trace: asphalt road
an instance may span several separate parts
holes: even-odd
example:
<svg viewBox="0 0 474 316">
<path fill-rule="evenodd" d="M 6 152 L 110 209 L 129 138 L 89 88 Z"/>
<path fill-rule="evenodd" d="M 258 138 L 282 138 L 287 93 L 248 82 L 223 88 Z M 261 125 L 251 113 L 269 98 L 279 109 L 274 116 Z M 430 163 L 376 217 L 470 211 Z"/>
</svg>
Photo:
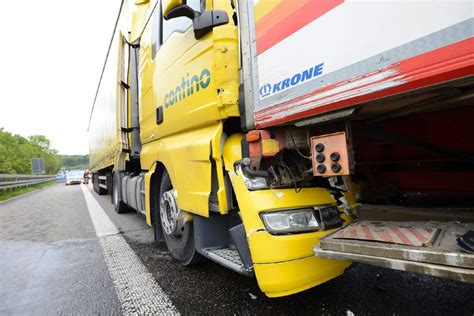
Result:
<svg viewBox="0 0 474 316">
<path fill-rule="evenodd" d="M 110 203 L 110 196 L 99 196 L 92 192 L 93 199 L 99 203 L 113 226 L 119 233 L 98 235 L 97 220 L 92 221 L 81 185 L 67 186 L 59 184 L 0 205 L 0 315 L 33 314 L 37 315 L 66 314 L 117 314 L 144 311 L 127 309 L 127 305 L 134 301 L 144 287 L 128 276 L 124 258 L 139 258 L 134 266 L 155 293 L 147 298 L 150 305 L 166 301 L 167 307 L 184 314 L 315 314 L 346 315 L 375 314 L 379 315 L 406 314 L 439 314 L 474 315 L 474 286 L 446 280 L 363 265 L 355 265 L 341 277 L 320 286 L 290 297 L 270 299 L 260 292 L 254 279 L 247 278 L 208 261 L 196 267 L 183 267 L 173 262 L 166 250 L 166 245 L 153 242 L 153 232 L 145 223 L 143 216 L 133 213 L 116 215 Z M 118 241 L 121 248 L 114 248 Z"/>
</svg>

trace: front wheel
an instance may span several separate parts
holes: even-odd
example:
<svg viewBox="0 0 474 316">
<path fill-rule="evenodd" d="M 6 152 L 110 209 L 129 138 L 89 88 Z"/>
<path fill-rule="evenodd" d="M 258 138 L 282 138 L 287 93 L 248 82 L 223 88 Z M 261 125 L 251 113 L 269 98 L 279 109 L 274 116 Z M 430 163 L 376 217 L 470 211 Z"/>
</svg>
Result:
<svg viewBox="0 0 474 316">
<path fill-rule="evenodd" d="M 184 265 L 191 265 L 202 261 L 203 257 L 196 251 L 195 246 L 193 225 L 192 221 L 184 221 L 185 213 L 178 207 L 173 193 L 173 189 L 169 175 L 166 170 L 164 172 L 160 188 L 159 202 L 160 202 L 159 213 L 161 225 L 166 245 L 173 259 Z"/>
</svg>

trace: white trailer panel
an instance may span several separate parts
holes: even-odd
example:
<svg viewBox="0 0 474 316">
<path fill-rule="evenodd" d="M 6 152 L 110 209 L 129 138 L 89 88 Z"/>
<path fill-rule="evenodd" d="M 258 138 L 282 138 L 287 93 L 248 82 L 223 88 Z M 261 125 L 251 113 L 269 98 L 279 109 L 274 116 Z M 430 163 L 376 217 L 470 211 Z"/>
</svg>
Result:
<svg viewBox="0 0 474 316">
<path fill-rule="evenodd" d="M 248 12 L 249 37 L 251 65 L 253 97 L 252 108 L 246 110 L 254 113 L 255 127 L 260 128 L 273 125 L 282 124 L 391 95 L 471 75 L 474 49 L 474 3 L 468 0 L 421 1 L 299 0 L 268 0 L 250 1 L 241 4 Z"/>
</svg>

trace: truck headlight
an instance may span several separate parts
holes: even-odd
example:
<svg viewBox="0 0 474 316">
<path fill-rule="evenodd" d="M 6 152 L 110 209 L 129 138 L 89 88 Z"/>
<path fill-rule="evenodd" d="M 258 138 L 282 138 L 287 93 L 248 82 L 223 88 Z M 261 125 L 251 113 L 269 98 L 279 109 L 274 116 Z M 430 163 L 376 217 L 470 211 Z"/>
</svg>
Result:
<svg viewBox="0 0 474 316">
<path fill-rule="evenodd" d="M 259 190 L 266 189 L 269 187 L 265 178 L 252 178 L 254 179 L 243 177 L 247 189 L 252 191 L 255 190 Z"/>
<path fill-rule="evenodd" d="M 236 169 L 239 174 L 242 178 L 243 179 L 247 189 L 251 191 L 257 190 L 268 189 L 269 187 L 266 179 L 262 177 L 258 177 L 250 178 L 246 176 L 239 165 Z"/>
<path fill-rule="evenodd" d="M 313 209 L 297 209 L 295 210 L 290 210 L 262 213 L 261 216 L 265 226 L 269 232 L 277 234 L 286 233 L 305 232 L 318 230 L 320 226 L 315 216 Z"/>
</svg>

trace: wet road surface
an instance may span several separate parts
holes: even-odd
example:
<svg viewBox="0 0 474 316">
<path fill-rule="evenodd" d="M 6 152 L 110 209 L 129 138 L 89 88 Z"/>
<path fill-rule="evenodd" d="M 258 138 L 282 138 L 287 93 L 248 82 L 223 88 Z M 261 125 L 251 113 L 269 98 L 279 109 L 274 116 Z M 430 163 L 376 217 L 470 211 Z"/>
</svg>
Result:
<svg viewBox="0 0 474 316">
<path fill-rule="evenodd" d="M 183 267 L 173 262 L 166 250 L 166 245 L 153 242 L 153 231 L 145 223 L 144 217 L 135 213 L 116 215 L 110 203 L 110 196 L 99 196 L 92 191 L 93 196 L 139 260 L 147 272 L 178 311 L 183 314 L 319 314 L 346 315 L 350 311 L 356 315 L 363 314 L 441 314 L 474 315 L 474 286 L 442 279 L 362 265 L 355 265 L 342 276 L 323 285 L 289 297 L 273 299 L 266 298 L 259 290 L 255 280 L 240 275 L 211 262 L 206 262 L 194 267 Z M 113 236 L 98 237 L 89 213 L 81 186 L 65 186 L 59 184 L 7 203 L 0 204 L 0 314 L 121 314 L 124 310 L 123 296 L 116 279 L 112 279 L 114 266 L 104 256 L 104 238 L 117 238 Z"/>
<path fill-rule="evenodd" d="M 38 315 L 55 314 L 63 314 L 118 313 L 120 306 L 97 239 L 86 209 L 84 198 L 79 186 L 55 185 L 21 198 L 0 205 L 0 314 L 34 314 Z"/>
</svg>

